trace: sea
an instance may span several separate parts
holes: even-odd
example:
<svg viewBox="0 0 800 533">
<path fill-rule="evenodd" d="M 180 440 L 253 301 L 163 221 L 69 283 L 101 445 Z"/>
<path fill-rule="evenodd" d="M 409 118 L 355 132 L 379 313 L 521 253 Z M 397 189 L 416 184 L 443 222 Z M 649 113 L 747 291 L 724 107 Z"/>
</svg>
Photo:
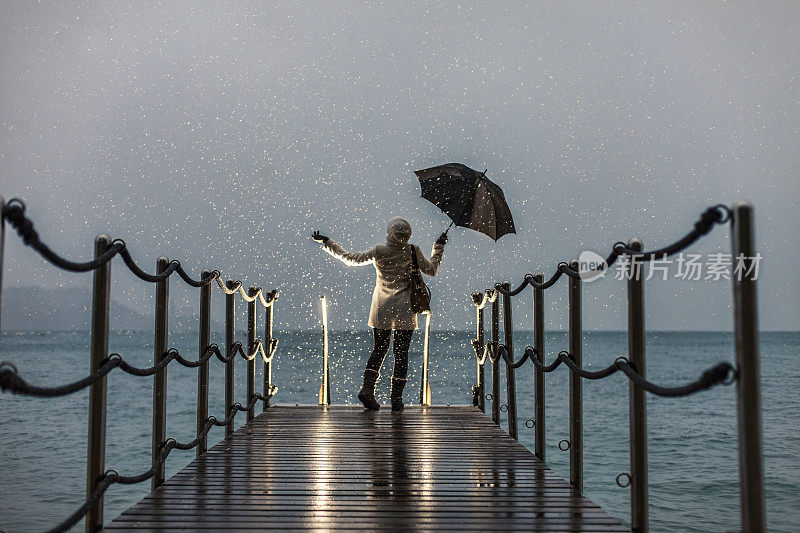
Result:
<svg viewBox="0 0 800 533">
<path fill-rule="evenodd" d="M 650 516 L 652 531 L 704 532 L 738 530 L 739 511 L 736 386 L 718 386 L 685 398 L 662 398 L 647 394 Z M 59 523 L 84 502 L 88 396 L 87 390 L 66 397 L 43 399 L 0 393 L 0 530 L 11 532 L 42 531 Z M 800 512 L 800 332 L 762 332 L 760 338 L 765 483 L 768 529 L 777 532 L 799 531 Z M 630 491 L 615 484 L 616 475 L 629 471 L 627 378 L 619 373 L 600 381 L 584 381 L 584 494 L 625 523 L 630 523 Z M 148 470 L 150 462 L 153 379 L 133 377 L 115 369 L 108 378 L 106 466 L 128 476 Z M 63 384 L 87 375 L 89 332 L 25 331 L 0 333 L 0 359 L 15 362 L 23 379 L 41 386 Z M 657 384 L 676 385 L 695 379 L 705 369 L 721 361 L 735 361 L 732 332 L 649 332 L 647 338 L 647 376 Z M 279 388 L 275 404 L 316 404 L 322 373 L 322 332 L 274 331 L 279 343 L 273 365 L 273 381 Z M 471 347 L 472 331 L 440 331 L 430 333 L 430 380 L 433 404 L 471 404 L 471 387 L 476 381 L 476 359 Z M 330 376 L 332 404 L 354 404 L 372 341 L 370 331 L 343 331 L 330 334 Z M 568 452 L 559 451 L 558 442 L 568 437 L 568 370 L 563 366 L 546 376 L 546 454 L 549 467 L 562 477 L 569 479 Z M 168 368 L 167 434 L 182 442 L 194 438 L 197 371 L 172 364 Z M 625 332 L 585 332 L 584 337 L 584 367 L 600 369 L 628 352 Z M 112 331 L 109 349 L 135 365 L 150 366 L 154 354 L 151 331 Z M 528 363 L 516 371 L 520 441 L 532 450 L 534 433 L 524 422 L 533 415 L 533 367 Z M 149 493 L 149 482 L 131 486 L 113 485 L 105 495 L 105 518 L 108 522 Z M 413 338 L 406 403 L 418 401 L 422 362 L 422 331 Z M 211 359 L 210 414 L 224 417 L 224 371 L 221 362 Z M 185 355 L 197 357 L 197 332 L 170 335 L 169 344 Z M 195 451 L 173 450 L 166 464 L 168 478 L 195 458 Z M 547 362 L 568 345 L 566 332 L 546 333 Z M 378 400 L 387 403 L 392 361 L 391 353 L 387 356 L 378 386 Z M 236 360 L 236 400 L 245 403 L 246 363 Z M 515 347 L 531 344 L 531 331 L 516 331 Z M 224 438 L 224 428 L 214 428 L 209 435 L 209 446 Z M 245 421 L 243 413 L 236 418 L 237 428 Z M 257 363 L 258 384 L 263 364 Z M 222 344 L 222 333 L 211 340 Z M 503 412 L 502 427 L 508 426 Z"/>
</svg>

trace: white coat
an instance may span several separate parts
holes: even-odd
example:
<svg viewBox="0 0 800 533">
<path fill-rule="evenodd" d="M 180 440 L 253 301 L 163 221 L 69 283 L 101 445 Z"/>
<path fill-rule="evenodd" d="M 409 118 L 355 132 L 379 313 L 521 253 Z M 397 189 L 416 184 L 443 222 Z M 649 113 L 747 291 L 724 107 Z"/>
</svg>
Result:
<svg viewBox="0 0 800 533">
<path fill-rule="evenodd" d="M 410 295 L 410 277 L 412 266 L 411 246 L 415 247 L 420 271 L 429 276 L 436 275 L 443 256 L 444 244 L 434 244 L 430 260 L 425 257 L 417 245 L 406 244 L 410 233 L 410 226 L 408 236 L 396 236 L 389 232 L 386 244 L 379 244 L 366 251 L 354 253 L 348 252 L 330 238 L 322 247 L 330 254 L 351 266 L 374 264 L 376 271 L 376 283 L 373 293 L 368 325 L 373 328 L 382 329 L 412 330 L 417 328 L 417 318 L 411 306 Z"/>
</svg>

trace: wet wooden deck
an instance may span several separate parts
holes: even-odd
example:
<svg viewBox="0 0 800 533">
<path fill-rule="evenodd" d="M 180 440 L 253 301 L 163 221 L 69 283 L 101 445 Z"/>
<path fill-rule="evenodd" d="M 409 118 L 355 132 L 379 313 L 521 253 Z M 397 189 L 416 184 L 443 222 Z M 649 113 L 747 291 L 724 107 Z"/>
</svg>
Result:
<svg viewBox="0 0 800 533">
<path fill-rule="evenodd" d="M 187 466 L 159 488 L 105 527 L 109 530 L 217 530 L 254 531 L 268 529 L 425 530 L 630 531 L 594 503 L 580 495 L 479 410 L 472 407 L 408 407 L 402 414 L 394 415 L 386 408 L 374 413 L 356 407 L 274 406 Z"/>
</svg>

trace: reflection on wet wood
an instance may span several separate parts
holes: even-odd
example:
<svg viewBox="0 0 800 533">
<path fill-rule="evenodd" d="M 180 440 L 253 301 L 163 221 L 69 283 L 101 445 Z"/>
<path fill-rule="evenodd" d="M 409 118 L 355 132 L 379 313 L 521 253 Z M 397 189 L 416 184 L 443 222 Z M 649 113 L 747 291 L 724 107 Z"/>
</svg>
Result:
<svg viewBox="0 0 800 533">
<path fill-rule="evenodd" d="M 356 407 L 273 406 L 186 467 L 151 494 L 105 527 L 109 530 L 139 529 L 152 530 L 221 529 L 243 531 L 269 528 L 296 529 L 394 530 L 407 529 L 590 531 L 628 531 L 624 526 L 594 503 L 580 495 L 475 407 L 408 407 L 399 415 L 385 409 L 372 413 Z"/>
</svg>

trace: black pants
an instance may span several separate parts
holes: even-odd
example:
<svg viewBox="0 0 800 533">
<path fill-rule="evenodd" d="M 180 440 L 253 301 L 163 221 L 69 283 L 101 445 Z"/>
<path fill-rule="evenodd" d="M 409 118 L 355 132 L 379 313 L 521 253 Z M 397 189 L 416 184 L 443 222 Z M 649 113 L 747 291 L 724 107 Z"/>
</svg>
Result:
<svg viewBox="0 0 800 533">
<path fill-rule="evenodd" d="M 394 330 L 393 357 L 394 355 L 394 370 L 393 377 L 402 379 L 406 379 L 408 368 L 408 356 L 411 340 L 414 330 Z M 380 329 L 373 329 L 374 343 L 374 349 L 366 365 L 368 369 L 379 371 L 389 348 L 391 334 L 392 330 Z"/>
</svg>

